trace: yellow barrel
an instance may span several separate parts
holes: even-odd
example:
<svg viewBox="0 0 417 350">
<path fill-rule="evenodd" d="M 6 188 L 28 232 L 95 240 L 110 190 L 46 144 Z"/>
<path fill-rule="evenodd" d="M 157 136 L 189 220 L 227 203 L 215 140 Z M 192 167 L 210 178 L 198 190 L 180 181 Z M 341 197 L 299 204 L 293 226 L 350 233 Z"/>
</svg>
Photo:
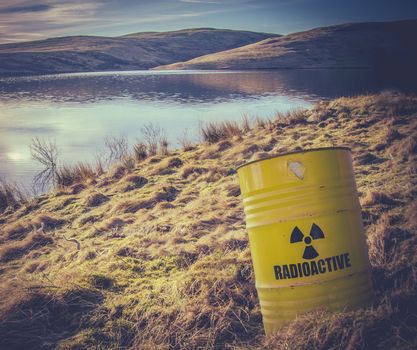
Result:
<svg viewBox="0 0 417 350">
<path fill-rule="evenodd" d="M 372 301 L 373 292 L 370 274 L 370 266 L 361 216 L 361 210 L 357 194 L 350 149 L 342 147 L 331 147 L 289 153 L 250 162 L 241 166 L 238 170 L 256 282 L 266 335 L 270 334 L 299 315 L 314 309 L 340 310 L 369 305 Z"/>
</svg>

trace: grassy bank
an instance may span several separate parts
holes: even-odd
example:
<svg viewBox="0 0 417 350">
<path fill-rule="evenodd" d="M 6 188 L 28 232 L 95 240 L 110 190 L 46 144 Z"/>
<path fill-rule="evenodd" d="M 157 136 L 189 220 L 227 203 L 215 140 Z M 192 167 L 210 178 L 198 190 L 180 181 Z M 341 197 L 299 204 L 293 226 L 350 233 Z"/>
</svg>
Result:
<svg viewBox="0 0 417 350">
<path fill-rule="evenodd" d="M 391 93 L 343 98 L 317 104 L 313 110 L 300 111 L 266 122 L 206 125 L 204 131 L 205 143 L 168 153 L 137 158 L 133 165 L 120 164 L 99 176 L 79 177 L 79 182 L 21 204 L 16 198 L 4 203 L 0 219 L 0 348 L 57 348 L 61 349 L 110 348 L 164 349 L 259 348 L 284 349 L 319 348 L 410 348 L 417 346 L 416 238 L 417 98 Z M 256 294 L 238 182 L 235 167 L 249 160 L 292 150 L 337 145 L 350 146 L 353 152 L 356 176 L 368 241 L 377 300 L 372 308 L 332 314 L 320 311 L 302 316 L 273 337 L 266 339 L 263 335 L 260 310 Z"/>
</svg>

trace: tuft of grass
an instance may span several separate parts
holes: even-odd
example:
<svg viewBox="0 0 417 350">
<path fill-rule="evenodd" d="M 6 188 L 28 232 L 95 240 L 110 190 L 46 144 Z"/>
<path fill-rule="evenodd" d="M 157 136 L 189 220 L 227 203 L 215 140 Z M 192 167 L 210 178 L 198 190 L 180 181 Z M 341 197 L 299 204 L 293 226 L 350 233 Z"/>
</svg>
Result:
<svg viewBox="0 0 417 350">
<path fill-rule="evenodd" d="M 45 214 L 40 214 L 36 216 L 34 220 L 32 220 L 32 224 L 33 224 L 38 227 L 43 226 L 44 226 L 45 231 L 46 230 L 54 229 L 64 224 L 65 220 L 58 218 Z"/>
<path fill-rule="evenodd" d="M 417 201 L 413 201 L 409 206 L 407 206 L 404 212 L 404 219 L 409 229 L 410 228 L 412 230 L 416 230 L 417 228 L 417 217 L 415 214 L 417 211 Z"/>
<path fill-rule="evenodd" d="M 387 144 L 391 144 L 393 141 L 398 140 L 402 138 L 402 134 L 400 134 L 396 128 L 390 127 L 387 130 L 385 137 L 386 142 Z"/>
<path fill-rule="evenodd" d="M 74 165 L 65 165 L 61 167 L 57 170 L 56 176 L 56 180 L 57 186 L 63 188 L 72 186 L 76 184 L 82 184 L 95 179 L 103 173 L 103 169 L 101 163 L 97 164 L 96 168 L 89 164 L 81 162 Z"/>
<path fill-rule="evenodd" d="M 101 275 L 95 275 L 97 274 L 90 276 L 89 281 L 92 286 L 93 287 L 97 289 L 111 289 L 113 288 L 115 284 L 113 279 L 107 276 Z"/>
<path fill-rule="evenodd" d="M 222 140 L 228 139 L 232 137 L 241 137 L 243 133 L 240 127 L 237 122 L 233 121 L 227 121 L 223 122 L 211 122 L 204 124 L 200 124 L 200 134 L 204 142 L 211 143 L 216 143 Z"/>
<path fill-rule="evenodd" d="M 200 175 L 205 173 L 208 172 L 208 169 L 203 167 L 189 166 L 185 166 L 187 167 L 184 167 L 181 173 L 181 177 L 185 179 L 194 174 Z"/>
<path fill-rule="evenodd" d="M 25 222 L 16 222 L 9 225 L 5 227 L 4 232 L 4 240 L 21 240 L 25 238 L 29 232 L 35 230 L 39 230 L 43 232 L 50 230 L 55 229 L 61 226 L 65 223 L 65 219 L 56 218 L 46 214 L 39 214 L 29 221 Z"/>
<path fill-rule="evenodd" d="M 113 180 L 119 180 L 123 177 L 128 173 L 128 169 L 126 169 L 126 167 L 121 164 L 115 164 L 109 169 L 108 174 L 108 176 Z"/>
<path fill-rule="evenodd" d="M 84 184 L 82 184 L 78 183 L 80 184 L 75 184 L 71 186 L 70 191 L 70 193 L 75 195 L 81 193 L 82 191 L 86 189 L 86 185 Z"/>
<path fill-rule="evenodd" d="M 144 125 L 141 129 L 142 135 L 143 135 L 143 139 L 145 143 L 148 156 L 153 156 L 157 154 L 159 149 L 162 154 L 166 153 L 167 155 L 168 149 L 168 144 L 164 129 L 158 125 L 150 122 Z"/>
<path fill-rule="evenodd" d="M 20 240 L 24 238 L 32 229 L 27 223 L 12 223 L 4 228 L 4 239 L 7 240 Z"/>
<path fill-rule="evenodd" d="M 223 140 L 218 143 L 217 151 L 221 152 L 231 147 L 232 147 L 232 143 L 231 142 L 227 140 Z"/>
<path fill-rule="evenodd" d="M 417 155 L 417 139 L 414 137 L 410 137 L 405 140 L 404 141 L 402 145 L 401 144 L 402 155 L 407 159 L 410 157 Z"/>
<path fill-rule="evenodd" d="M 136 162 L 134 158 L 131 156 L 126 156 L 121 160 L 121 164 L 127 172 L 131 172 L 135 167 L 136 166 Z"/>
<path fill-rule="evenodd" d="M 290 126 L 302 124 L 306 124 L 307 122 L 307 118 L 305 110 L 299 109 L 295 109 L 295 110 L 284 113 L 277 112 L 275 116 L 275 120 L 278 125 L 286 125 Z M 322 119 L 321 117 L 317 117 L 318 120 Z"/>
<path fill-rule="evenodd" d="M 390 237 L 392 231 L 388 214 L 384 213 L 379 219 L 376 224 L 373 224 L 368 231 L 368 237 L 367 237 L 370 262 L 374 266 L 382 267 L 387 265 L 393 257 L 391 252 L 389 252 L 389 244 L 388 244 Z"/>
<path fill-rule="evenodd" d="M 175 200 L 177 196 L 179 191 L 175 187 L 171 186 L 167 186 L 162 188 L 162 190 L 158 191 L 148 198 L 136 201 L 130 200 L 121 202 L 114 208 L 115 212 L 130 213 L 135 213 L 141 209 L 151 209 L 155 207 L 158 203 L 163 202 L 171 202 Z"/>
<path fill-rule="evenodd" d="M 10 241 L 0 246 L 0 262 L 6 262 L 17 259 L 21 257 L 31 251 L 52 243 L 53 243 L 53 239 L 51 237 L 41 233 L 34 233 L 27 236 L 22 240 L 18 241 Z"/>
<path fill-rule="evenodd" d="M 164 156 L 167 156 L 169 154 L 169 150 L 168 149 L 169 143 L 166 137 L 167 136 L 162 136 L 159 141 L 159 153 Z"/>
<path fill-rule="evenodd" d="M 227 196 L 233 197 L 237 197 L 241 195 L 240 186 L 237 184 L 232 184 L 228 186 L 226 190 L 227 190 Z"/>
<path fill-rule="evenodd" d="M 121 202 L 115 206 L 114 211 L 117 213 L 136 213 L 138 210 L 143 209 L 150 209 L 154 207 L 155 203 L 153 199 L 147 199 L 143 200 L 139 200 L 139 201 L 134 200 L 130 200 Z"/>
<path fill-rule="evenodd" d="M 136 161 L 140 162 L 144 160 L 148 157 L 148 153 L 146 144 L 142 142 L 138 142 L 140 143 L 136 143 L 133 147 L 133 154 Z"/>
<path fill-rule="evenodd" d="M 173 158 L 169 158 L 168 161 L 167 166 L 171 168 L 178 168 L 182 166 L 183 164 L 183 160 L 182 162 L 181 158 L 175 157 L 171 157 Z"/>
<path fill-rule="evenodd" d="M 395 203 L 395 202 L 391 197 L 386 194 L 382 192 L 372 191 L 368 191 L 362 202 L 363 206 L 370 206 L 379 204 L 386 205 L 391 205 Z"/>
<path fill-rule="evenodd" d="M 363 152 L 363 153 L 356 155 L 354 159 L 355 159 L 355 164 L 359 165 L 363 165 L 376 164 L 382 162 L 382 159 L 378 157 L 374 154 L 370 152 Z"/>
<path fill-rule="evenodd" d="M 16 185 L 13 185 L 0 180 L 0 213 L 4 212 L 8 208 L 15 208 L 19 207 L 22 203 L 26 202 L 26 196 L 22 190 Z"/>
<path fill-rule="evenodd" d="M 184 164 L 180 157 L 172 157 L 168 158 L 167 158 L 160 162 L 160 163 L 155 169 L 152 174 L 155 175 L 168 175 L 174 173 L 176 168 L 180 168 Z"/>
<path fill-rule="evenodd" d="M 178 139 L 178 143 L 180 144 L 182 150 L 185 152 L 193 150 L 195 147 L 191 139 L 188 137 L 187 130 L 184 130 L 182 134 Z"/>
<path fill-rule="evenodd" d="M 241 127 L 244 133 L 248 133 L 251 129 L 251 125 L 249 115 L 247 113 L 243 113 L 241 119 Z"/>
<path fill-rule="evenodd" d="M 109 197 L 101 193 L 95 193 L 93 194 L 87 198 L 86 203 L 87 206 L 90 207 L 95 207 L 100 205 L 108 201 L 109 199 Z"/>
<path fill-rule="evenodd" d="M 147 184 L 148 182 L 148 180 L 144 177 L 137 175 L 131 175 L 127 177 L 126 178 L 127 185 L 126 185 L 123 190 L 126 192 L 136 189 L 141 188 Z"/>
</svg>

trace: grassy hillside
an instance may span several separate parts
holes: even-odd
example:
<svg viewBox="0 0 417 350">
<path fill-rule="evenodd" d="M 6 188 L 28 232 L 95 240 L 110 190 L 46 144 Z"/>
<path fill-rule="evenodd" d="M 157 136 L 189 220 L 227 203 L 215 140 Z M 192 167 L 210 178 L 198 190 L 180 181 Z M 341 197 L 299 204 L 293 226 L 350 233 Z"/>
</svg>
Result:
<svg viewBox="0 0 417 350">
<path fill-rule="evenodd" d="M 371 23 L 353 23 L 313 29 L 308 31 L 291 34 L 275 38 L 269 38 L 256 43 L 230 50 L 195 58 L 186 62 L 175 63 L 164 67 L 159 67 L 155 69 L 254 69 L 319 68 L 366 68 L 391 69 L 408 67 L 412 68 L 417 58 L 417 20 L 406 21 Z"/>
<path fill-rule="evenodd" d="M 206 28 L 199 28 L 168 32 L 149 32 L 132 34 L 119 37 L 105 37 L 79 36 L 55 38 L 38 41 L 0 45 L 0 59 L 2 63 L 0 67 L 0 75 L 48 74 L 52 73 L 144 69 L 190 59 L 196 57 L 253 43 L 277 35 L 273 34 Z"/>
<path fill-rule="evenodd" d="M 393 93 L 323 101 L 312 109 L 278 116 L 275 120 L 205 125 L 202 131 L 205 142 L 197 145 L 184 144 L 185 149 L 146 157 L 141 147 L 136 149 L 136 162 L 119 164 L 100 176 L 80 171 L 67 182 L 68 186 L 21 204 L 14 202 L 10 191 L 0 190 L 0 296 L 0 349 L 58 348 L 63 349 L 108 348 L 165 349 L 340 349 L 403 349 L 417 347 L 416 230 L 417 98 Z M 245 228 L 242 204 L 235 167 L 249 160 L 292 150 L 337 145 L 350 146 L 353 152 L 356 176 L 369 248 L 376 298 L 373 308 L 338 313 L 314 312 L 300 317 L 271 338 L 264 338 Z"/>
</svg>

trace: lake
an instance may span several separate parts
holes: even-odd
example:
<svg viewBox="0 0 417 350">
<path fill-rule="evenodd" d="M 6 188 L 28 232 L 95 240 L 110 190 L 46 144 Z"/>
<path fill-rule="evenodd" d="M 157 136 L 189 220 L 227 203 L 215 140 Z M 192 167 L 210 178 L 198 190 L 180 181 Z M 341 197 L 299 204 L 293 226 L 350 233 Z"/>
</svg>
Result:
<svg viewBox="0 0 417 350">
<path fill-rule="evenodd" d="M 141 71 L 62 74 L 34 77 L 0 78 L 0 178 L 30 186 L 33 177 L 41 168 L 31 157 L 29 146 L 34 137 L 56 142 L 60 150 L 60 158 L 63 162 L 90 161 L 103 149 L 105 136 L 125 136 L 132 144 L 141 138 L 143 125 L 151 122 L 165 128 L 172 149 L 178 146 L 178 138 L 185 132 L 191 140 L 198 141 L 198 125 L 202 122 L 229 120 L 241 120 L 243 114 L 263 118 L 272 117 L 278 111 L 283 112 L 298 108 L 309 108 L 316 100 L 376 91 L 391 88 L 414 92 L 414 83 L 387 77 L 383 79 L 378 73 L 365 70 L 266 70 L 262 71 Z"/>
</svg>

